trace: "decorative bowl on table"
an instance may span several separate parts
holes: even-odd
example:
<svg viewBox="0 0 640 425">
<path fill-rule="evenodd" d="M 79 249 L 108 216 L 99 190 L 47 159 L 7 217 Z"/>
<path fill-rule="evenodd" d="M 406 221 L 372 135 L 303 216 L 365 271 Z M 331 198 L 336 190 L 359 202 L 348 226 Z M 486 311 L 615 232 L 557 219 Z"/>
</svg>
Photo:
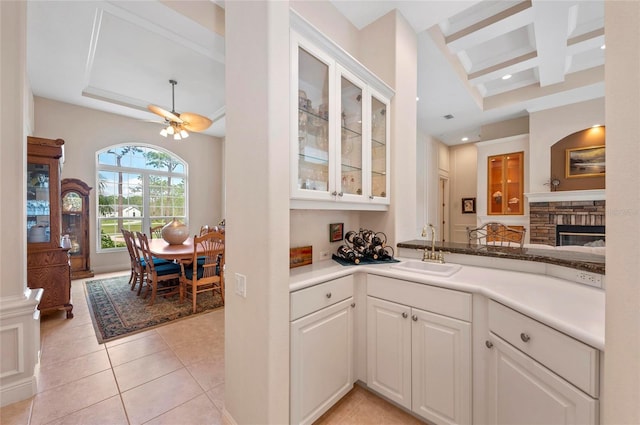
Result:
<svg viewBox="0 0 640 425">
<path fill-rule="evenodd" d="M 183 243 L 189 236 L 189 227 L 175 218 L 163 227 L 161 231 L 161 236 L 168 244 L 173 245 L 178 245 Z"/>
</svg>

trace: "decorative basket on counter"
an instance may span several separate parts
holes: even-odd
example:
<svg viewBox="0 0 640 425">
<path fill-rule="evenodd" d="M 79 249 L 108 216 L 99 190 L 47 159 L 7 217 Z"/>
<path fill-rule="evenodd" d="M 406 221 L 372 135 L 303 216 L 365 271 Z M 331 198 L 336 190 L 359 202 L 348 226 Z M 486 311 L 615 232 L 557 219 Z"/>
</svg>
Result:
<svg viewBox="0 0 640 425">
<path fill-rule="evenodd" d="M 361 228 L 358 232 L 354 231 L 348 231 L 345 235 L 345 244 L 340 246 L 334 256 L 345 261 L 356 264 L 363 262 L 377 262 L 393 260 L 394 252 L 392 247 L 386 245 L 387 239 L 386 235 L 382 232 L 376 232 Z"/>
</svg>

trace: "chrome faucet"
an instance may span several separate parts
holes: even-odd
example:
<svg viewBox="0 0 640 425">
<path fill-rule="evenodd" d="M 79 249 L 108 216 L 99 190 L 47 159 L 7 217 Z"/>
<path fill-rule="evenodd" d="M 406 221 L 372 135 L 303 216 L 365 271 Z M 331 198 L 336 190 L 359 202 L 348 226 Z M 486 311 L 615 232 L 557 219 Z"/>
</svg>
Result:
<svg viewBox="0 0 640 425">
<path fill-rule="evenodd" d="M 436 255 L 435 248 L 435 228 L 432 224 L 428 224 L 423 227 L 421 236 L 426 238 L 427 234 L 427 226 L 431 231 L 431 247 L 430 251 L 426 246 L 424 249 L 423 257 L 422 261 L 426 261 L 444 263 L 444 257 L 441 251 Z"/>
</svg>

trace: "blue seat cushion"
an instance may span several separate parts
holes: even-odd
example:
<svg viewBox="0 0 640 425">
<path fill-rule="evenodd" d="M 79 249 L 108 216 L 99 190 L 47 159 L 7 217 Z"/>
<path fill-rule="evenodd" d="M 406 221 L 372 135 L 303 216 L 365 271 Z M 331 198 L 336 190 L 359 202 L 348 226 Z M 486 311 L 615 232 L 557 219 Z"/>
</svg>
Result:
<svg viewBox="0 0 640 425">
<path fill-rule="evenodd" d="M 179 274 L 180 272 L 180 265 L 169 262 L 164 264 L 158 265 L 155 266 L 156 273 L 158 276 L 162 276 L 172 274 Z"/>
<path fill-rule="evenodd" d="M 153 262 L 156 267 L 159 265 L 170 263 L 172 263 L 172 261 L 155 257 L 152 257 Z M 146 262 L 143 257 L 140 257 L 140 264 L 143 266 L 141 267 L 146 267 Z"/>
</svg>

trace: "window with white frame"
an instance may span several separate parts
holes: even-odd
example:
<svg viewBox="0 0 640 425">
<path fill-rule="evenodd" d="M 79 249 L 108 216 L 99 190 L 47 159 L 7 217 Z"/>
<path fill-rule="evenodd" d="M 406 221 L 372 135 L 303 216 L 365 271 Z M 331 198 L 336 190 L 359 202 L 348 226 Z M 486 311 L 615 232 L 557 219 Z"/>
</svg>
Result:
<svg viewBox="0 0 640 425">
<path fill-rule="evenodd" d="M 187 186 L 187 165 L 182 159 L 167 151 L 154 147 L 140 145 L 124 144 L 109 147 L 97 153 L 97 227 L 97 252 L 126 248 L 121 232 L 122 228 L 132 231 L 140 231 L 148 234 L 151 227 L 165 224 L 175 218 L 187 222 L 188 193 Z"/>
</svg>

